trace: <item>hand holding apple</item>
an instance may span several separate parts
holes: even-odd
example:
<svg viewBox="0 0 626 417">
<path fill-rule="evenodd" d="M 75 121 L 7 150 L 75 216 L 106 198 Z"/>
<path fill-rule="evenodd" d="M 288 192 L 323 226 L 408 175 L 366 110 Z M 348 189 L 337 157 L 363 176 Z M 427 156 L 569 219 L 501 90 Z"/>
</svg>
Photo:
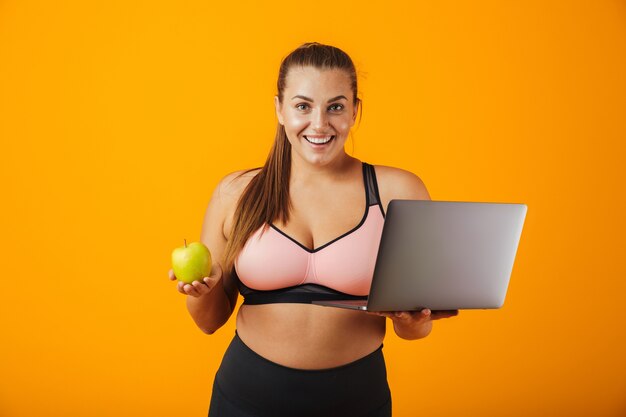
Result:
<svg viewBox="0 0 626 417">
<path fill-rule="evenodd" d="M 189 295 L 195 297 L 199 297 L 204 295 L 210 293 L 222 278 L 222 270 L 220 264 L 218 262 L 211 267 L 211 275 L 202 279 L 201 281 L 196 280 L 189 284 L 182 281 L 178 281 L 177 288 L 180 293 L 184 295 Z M 168 272 L 170 280 L 174 281 L 177 279 L 172 268 Z"/>
<path fill-rule="evenodd" d="M 188 245 L 184 239 L 184 246 L 174 249 L 172 253 L 172 262 L 173 272 L 176 278 L 185 283 L 190 284 L 195 281 L 200 281 L 205 277 L 211 276 L 211 255 L 209 250 L 202 242 L 194 242 Z"/>
</svg>

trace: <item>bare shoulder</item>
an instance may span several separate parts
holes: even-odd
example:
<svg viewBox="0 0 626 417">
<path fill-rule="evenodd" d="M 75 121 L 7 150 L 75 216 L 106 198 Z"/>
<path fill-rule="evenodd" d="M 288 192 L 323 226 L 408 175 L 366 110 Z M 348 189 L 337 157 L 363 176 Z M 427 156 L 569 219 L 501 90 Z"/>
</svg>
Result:
<svg viewBox="0 0 626 417">
<path fill-rule="evenodd" d="M 224 176 L 220 181 L 217 187 L 217 190 L 223 200 L 227 205 L 236 203 L 250 181 L 260 172 L 261 168 L 251 168 L 253 169 L 240 170 L 232 172 Z"/>
<path fill-rule="evenodd" d="M 260 172 L 261 168 L 251 168 L 253 169 L 240 170 L 229 173 L 222 178 L 215 190 L 216 195 L 220 203 L 222 214 L 222 232 L 225 237 L 229 236 L 233 223 L 233 219 L 237 204 L 243 192 L 252 179 Z"/>
<path fill-rule="evenodd" d="M 388 202 L 393 199 L 431 200 L 430 196 L 426 186 L 419 176 L 409 171 L 400 168 L 381 165 L 374 165 L 382 205 L 386 213 Z"/>
</svg>

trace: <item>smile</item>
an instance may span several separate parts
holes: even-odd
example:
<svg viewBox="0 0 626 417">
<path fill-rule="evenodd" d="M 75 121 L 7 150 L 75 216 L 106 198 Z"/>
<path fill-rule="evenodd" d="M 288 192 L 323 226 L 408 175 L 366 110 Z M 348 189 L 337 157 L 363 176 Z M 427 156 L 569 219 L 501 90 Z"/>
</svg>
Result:
<svg viewBox="0 0 626 417">
<path fill-rule="evenodd" d="M 326 144 L 336 137 L 333 134 L 332 136 L 320 137 L 310 137 L 304 136 L 305 139 L 310 143 L 318 145 Z"/>
</svg>

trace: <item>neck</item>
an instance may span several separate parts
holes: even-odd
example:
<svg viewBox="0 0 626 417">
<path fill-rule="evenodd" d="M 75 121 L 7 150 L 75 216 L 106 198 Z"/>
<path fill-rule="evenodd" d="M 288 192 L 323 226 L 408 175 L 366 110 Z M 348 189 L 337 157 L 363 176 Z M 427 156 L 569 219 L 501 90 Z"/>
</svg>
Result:
<svg viewBox="0 0 626 417">
<path fill-rule="evenodd" d="M 327 181 L 336 181 L 342 178 L 349 176 L 353 169 L 355 164 L 358 160 L 344 153 L 342 156 L 328 163 L 321 165 L 310 164 L 306 161 L 299 158 L 292 152 L 291 173 L 291 184 L 296 185 L 305 184 L 312 181 L 316 183 Z"/>
</svg>

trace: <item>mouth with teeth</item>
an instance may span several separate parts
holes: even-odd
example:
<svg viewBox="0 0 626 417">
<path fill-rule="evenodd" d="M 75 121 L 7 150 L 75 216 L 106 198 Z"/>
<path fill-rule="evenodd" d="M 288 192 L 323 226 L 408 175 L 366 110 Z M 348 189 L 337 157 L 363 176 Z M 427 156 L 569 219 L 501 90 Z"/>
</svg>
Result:
<svg viewBox="0 0 626 417">
<path fill-rule="evenodd" d="M 308 142 L 314 145 L 324 145 L 332 141 L 335 137 L 334 135 L 330 136 L 318 137 L 314 137 L 304 136 L 304 137 Z"/>
</svg>

